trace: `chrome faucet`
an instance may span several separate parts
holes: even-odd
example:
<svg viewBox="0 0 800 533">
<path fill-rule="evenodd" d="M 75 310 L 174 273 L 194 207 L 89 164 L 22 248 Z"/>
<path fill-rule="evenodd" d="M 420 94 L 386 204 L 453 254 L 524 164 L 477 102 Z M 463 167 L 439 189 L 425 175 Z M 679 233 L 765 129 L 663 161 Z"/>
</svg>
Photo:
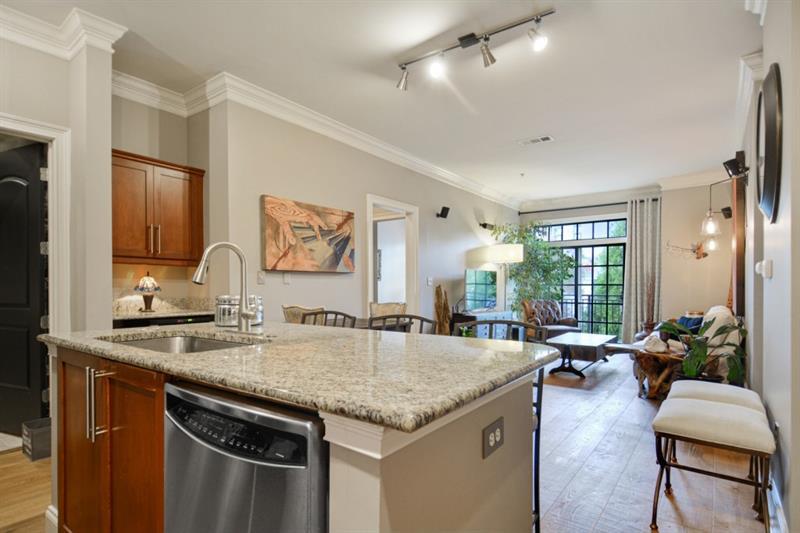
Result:
<svg viewBox="0 0 800 533">
<path fill-rule="evenodd" d="M 247 261 L 243 251 L 239 246 L 230 242 L 218 242 L 208 246 L 203 253 L 201 260 L 192 278 L 192 282 L 199 285 L 205 284 L 208 272 L 210 255 L 217 250 L 221 248 L 226 248 L 232 251 L 238 256 L 240 263 L 240 286 L 241 290 L 240 294 L 238 318 L 238 327 L 239 331 L 249 333 L 251 326 L 251 321 L 255 318 L 256 314 L 255 310 L 252 310 L 249 304 L 247 281 Z"/>
</svg>

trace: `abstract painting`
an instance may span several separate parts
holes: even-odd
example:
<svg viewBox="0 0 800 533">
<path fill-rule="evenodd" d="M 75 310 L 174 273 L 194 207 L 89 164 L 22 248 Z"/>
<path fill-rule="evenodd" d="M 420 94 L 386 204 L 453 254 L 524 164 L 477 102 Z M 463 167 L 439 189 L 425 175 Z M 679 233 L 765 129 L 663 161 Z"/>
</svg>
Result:
<svg viewBox="0 0 800 533">
<path fill-rule="evenodd" d="M 334 272 L 355 272 L 355 254 L 354 213 L 340 209 L 326 207 L 265 195 L 262 199 L 263 233 L 262 252 L 264 269 L 276 271 Z"/>
</svg>

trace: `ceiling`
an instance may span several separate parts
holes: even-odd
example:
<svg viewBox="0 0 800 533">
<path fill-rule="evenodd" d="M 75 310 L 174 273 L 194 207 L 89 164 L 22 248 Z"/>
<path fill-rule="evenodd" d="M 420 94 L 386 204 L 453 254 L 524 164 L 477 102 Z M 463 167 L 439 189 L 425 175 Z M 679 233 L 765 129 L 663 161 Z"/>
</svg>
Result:
<svg viewBox="0 0 800 533">
<path fill-rule="evenodd" d="M 761 48 L 761 27 L 739 0 L 667 1 L 371 1 L 239 2 L 187 1 L 132 2 L 1 0 L 5 4 L 58 25 L 74 5 L 130 28 L 115 46 L 114 68 L 182 93 L 224 70 L 398 147 L 422 159 L 522 201 L 653 186 L 662 178 L 715 169 L 737 149 L 734 117 L 740 57 Z M 539 55 L 532 52 L 524 27 L 496 36 L 490 43 L 498 63 L 484 70 L 477 47 L 448 54 L 446 80 L 430 80 L 425 65 L 411 66 L 408 92 L 396 91 L 399 62 L 454 42 L 460 34 L 485 31 L 552 6 L 558 10 L 542 24 L 551 45 Z M 519 139 L 551 135 L 554 143 L 520 146 Z"/>
</svg>

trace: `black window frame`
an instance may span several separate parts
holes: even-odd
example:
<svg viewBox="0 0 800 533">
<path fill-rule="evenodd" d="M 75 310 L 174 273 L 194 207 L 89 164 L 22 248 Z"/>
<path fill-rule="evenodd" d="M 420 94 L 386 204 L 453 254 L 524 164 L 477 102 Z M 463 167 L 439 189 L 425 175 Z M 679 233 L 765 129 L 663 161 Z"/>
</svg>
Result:
<svg viewBox="0 0 800 533">
<path fill-rule="evenodd" d="M 467 273 L 465 273 L 464 309 L 468 311 L 476 309 L 483 309 L 496 308 L 497 304 L 497 292 L 498 284 L 496 271 L 476 269 L 467 269 Z M 470 282 L 468 279 L 470 271 L 477 272 L 485 272 L 494 278 L 494 282 Z M 469 298 L 469 286 L 478 287 L 485 287 L 484 291 L 485 297 L 481 299 L 476 297 Z M 488 288 L 493 287 L 495 291 L 494 298 L 488 297 Z M 483 303 L 483 306 L 469 307 L 470 301 L 477 303 Z"/>
</svg>

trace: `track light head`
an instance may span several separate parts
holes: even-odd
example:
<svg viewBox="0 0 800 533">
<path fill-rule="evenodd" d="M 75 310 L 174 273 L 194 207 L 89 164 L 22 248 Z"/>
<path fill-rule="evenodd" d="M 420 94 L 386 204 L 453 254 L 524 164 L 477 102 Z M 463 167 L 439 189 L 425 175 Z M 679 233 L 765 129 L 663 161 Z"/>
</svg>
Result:
<svg viewBox="0 0 800 533">
<path fill-rule="evenodd" d="M 402 91 L 407 91 L 408 76 L 408 72 L 406 66 L 404 65 L 400 67 L 402 72 L 401 77 L 396 86 L 396 88 Z"/>
<path fill-rule="evenodd" d="M 539 52 L 543 50 L 547 47 L 549 41 L 548 37 L 539 30 L 539 25 L 540 23 L 537 19 L 536 26 L 532 28 L 528 31 L 528 36 L 531 41 L 532 47 L 535 52 Z"/>
<path fill-rule="evenodd" d="M 445 64 L 443 60 L 444 57 L 443 54 L 438 57 L 432 61 L 429 67 L 429 73 L 432 78 L 436 79 L 440 79 L 444 77 L 446 70 Z"/>
<path fill-rule="evenodd" d="M 483 60 L 483 64 L 485 68 L 487 68 L 497 62 L 491 51 L 488 44 L 489 40 L 488 36 L 485 36 L 482 41 L 480 48 Z"/>
</svg>

